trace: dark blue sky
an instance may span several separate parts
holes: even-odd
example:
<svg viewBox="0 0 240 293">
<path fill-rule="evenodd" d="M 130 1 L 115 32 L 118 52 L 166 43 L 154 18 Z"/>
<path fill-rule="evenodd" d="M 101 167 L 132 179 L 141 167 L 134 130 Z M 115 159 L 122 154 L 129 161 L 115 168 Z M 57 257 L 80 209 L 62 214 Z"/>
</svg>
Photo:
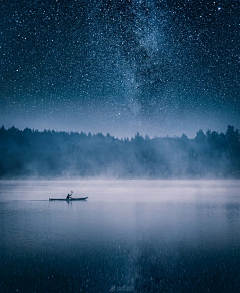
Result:
<svg viewBox="0 0 240 293">
<path fill-rule="evenodd" d="M 8 1 L 2 0 L 0 15 L 1 19 L 0 52 L 1 56 L 0 83 L 0 123 L 8 127 L 14 125 L 20 128 L 52 129 L 59 130 L 109 133 L 116 136 L 133 136 L 138 130 L 141 134 L 158 135 L 180 135 L 184 132 L 191 137 L 201 128 L 221 131 L 225 131 L 229 123 L 240 129 L 240 54 L 240 2 L 235 0 L 215 1 L 193 0 L 189 1 L 151 0 L 146 1 L 120 0 L 65 1 L 61 0 L 50 1 L 36 0 Z"/>
</svg>

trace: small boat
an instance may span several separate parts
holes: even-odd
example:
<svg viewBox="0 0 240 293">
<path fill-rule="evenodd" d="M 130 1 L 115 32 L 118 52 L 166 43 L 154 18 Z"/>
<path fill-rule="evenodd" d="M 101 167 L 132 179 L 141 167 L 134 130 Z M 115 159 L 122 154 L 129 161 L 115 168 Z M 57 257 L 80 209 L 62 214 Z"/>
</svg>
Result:
<svg viewBox="0 0 240 293">
<path fill-rule="evenodd" d="M 66 202 L 74 201 L 85 200 L 89 197 L 86 197 L 82 198 L 73 198 L 65 199 L 67 198 L 63 199 L 51 198 L 49 198 L 49 201 L 55 201 L 53 200 L 58 201 L 68 201 Z"/>
</svg>

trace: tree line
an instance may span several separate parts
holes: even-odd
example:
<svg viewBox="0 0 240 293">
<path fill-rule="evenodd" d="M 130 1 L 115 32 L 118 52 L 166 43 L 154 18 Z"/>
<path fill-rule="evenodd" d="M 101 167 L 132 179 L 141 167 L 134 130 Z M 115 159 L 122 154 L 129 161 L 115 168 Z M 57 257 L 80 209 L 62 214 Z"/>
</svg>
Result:
<svg viewBox="0 0 240 293">
<path fill-rule="evenodd" d="M 240 131 L 229 124 L 225 133 L 208 130 L 205 134 L 201 129 L 197 132 L 195 138 L 191 139 L 184 134 L 180 137 L 157 137 L 151 138 L 147 135 L 144 137 L 138 133 L 132 138 L 119 139 L 109 135 L 72 132 L 68 132 L 49 130 L 40 131 L 27 128 L 22 130 L 12 127 L 6 130 L 3 125 L 0 129 L 0 178 L 15 176 L 41 176 L 45 177 L 98 176 L 126 178 L 240 178 Z"/>
</svg>

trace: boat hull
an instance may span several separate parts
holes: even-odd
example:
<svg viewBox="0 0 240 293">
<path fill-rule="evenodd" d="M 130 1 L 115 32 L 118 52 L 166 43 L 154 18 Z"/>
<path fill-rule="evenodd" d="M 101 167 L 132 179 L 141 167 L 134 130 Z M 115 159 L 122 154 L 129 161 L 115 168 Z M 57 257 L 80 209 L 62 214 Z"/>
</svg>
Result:
<svg viewBox="0 0 240 293">
<path fill-rule="evenodd" d="M 49 201 L 68 201 L 66 202 L 75 201 L 85 200 L 89 197 L 85 197 L 83 198 L 75 198 L 65 199 L 61 199 L 49 198 Z"/>
</svg>

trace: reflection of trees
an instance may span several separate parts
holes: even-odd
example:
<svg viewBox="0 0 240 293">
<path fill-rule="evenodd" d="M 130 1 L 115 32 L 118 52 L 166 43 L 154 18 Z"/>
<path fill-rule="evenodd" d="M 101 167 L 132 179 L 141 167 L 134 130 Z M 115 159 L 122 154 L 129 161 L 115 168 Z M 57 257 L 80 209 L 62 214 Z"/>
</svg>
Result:
<svg viewBox="0 0 240 293">
<path fill-rule="evenodd" d="M 123 177 L 128 176 L 148 176 L 158 178 L 171 178 L 217 176 L 240 177 L 240 131 L 229 125 L 225 133 L 208 130 L 205 134 L 202 130 L 198 131 L 194 139 L 189 139 L 184 133 L 181 137 L 149 138 L 146 134 L 145 138 L 138 133 L 132 139 L 119 139 L 107 134 L 106 136 L 101 133 L 95 135 L 90 134 L 72 132 L 68 133 L 45 130 L 41 132 L 27 128 L 22 131 L 14 127 L 6 129 L 2 126 L 0 130 L 0 175 L 25 175 L 58 176 L 65 175 L 88 176 L 104 174 Z"/>
</svg>

